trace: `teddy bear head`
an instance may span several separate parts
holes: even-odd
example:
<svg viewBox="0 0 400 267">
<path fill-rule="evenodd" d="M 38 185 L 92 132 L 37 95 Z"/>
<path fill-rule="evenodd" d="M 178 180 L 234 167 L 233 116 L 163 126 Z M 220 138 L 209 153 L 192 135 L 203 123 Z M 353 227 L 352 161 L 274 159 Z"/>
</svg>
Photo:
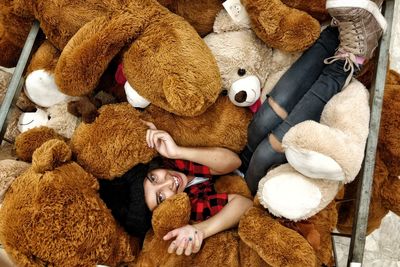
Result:
<svg viewBox="0 0 400 267">
<path fill-rule="evenodd" d="M 66 138 L 71 138 L 76 128 L 80 122 L 80 119 L 68 112 L 68 102 L 61 102 L 50 107 L 46 109 L 37 108 L 35 112 L 25 112 L 20 115 L 18 122 L 18 130 L 23 133 L 35 127 L 45 126 L 51 128 L 57 133 Z M 94 109 L 95 113 L 98 110 Z"/>
<path fill-rule="evenodd" d="M 72 152 L 65 142 L 58 140 L 49 140 L 34 152 L 32 166 L 14 181 L 6 194 L 0 214 L 1 219 L 0 232 L 0 239 L 6 250 L 17 265 L 44 265 L 42 264 L 76 266 L 102 264 L 113 266 L 134 261 L 135 247 L 129 237 L 117 224 L 112 216 L 111 212 L 100 198 L 98 193 L 99 185 L 97 179 L 71 160 Z"/>
<path fill-rule="evenodd" d="M 230 18 L 225 10 L 221 10 L 216 19 L 214 25 L 214 32 L 206 36 L 204 40 L 210 48 L 216 59 L 221 73 L 223 90 L 226 90 L 231 101 L 236 105 L 245 107 L 253 105 L 260 98 L 261 90 L 269 73 L 272 54 L 272 49 L 256 37 L 255 33 L 244 23 L 237 24 Z"/>
</svg>

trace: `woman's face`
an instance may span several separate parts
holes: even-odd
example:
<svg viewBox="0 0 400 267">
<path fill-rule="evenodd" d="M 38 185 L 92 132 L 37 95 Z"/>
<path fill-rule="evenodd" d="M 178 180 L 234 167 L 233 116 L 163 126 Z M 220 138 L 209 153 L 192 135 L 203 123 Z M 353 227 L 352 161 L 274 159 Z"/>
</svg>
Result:
<svg viewBox="0 0 400 267">
<path fill-rule="evenodd" d="M 145 201 L 147 205 L 151 211 L 159 204 L 163 201 L 172 196 L 178 193 L 183 192 L 188 182 L 188 178 L 185 174 L 171 170 L 165 169 L 156 169 L 149 172 L 144 182 L 144 189 Z"/>
</svg>

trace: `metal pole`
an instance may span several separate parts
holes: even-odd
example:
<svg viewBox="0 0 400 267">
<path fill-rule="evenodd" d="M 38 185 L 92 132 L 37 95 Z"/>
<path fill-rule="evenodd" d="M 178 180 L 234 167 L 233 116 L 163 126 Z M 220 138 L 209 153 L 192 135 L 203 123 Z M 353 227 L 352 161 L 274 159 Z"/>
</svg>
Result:
<svg viewBox="0 0 400 267">
<path fill-rule="evenodd" d="M 348 261 L 348 266 L 352 267 L 361 266 L 363 258 L 366 236 L 370 199 L 375 163 L 375 157 L 379 132 L 383 98 L 389 54 L 389 50 L 393 17 L 394 9 L 394 0 L 386 0 L 385 3 L 384 13 L 388 26 L 386 33 L 382 37 L 379 48 L 378 62 L 376 76 L 371 89 L 373 99 L 372 101 L 369 136 L 367 141 L 365 158 L 363 168 L 363 174 L 358 189 L 358 198 L 356 204 L 355 218 L 353 224 L 352 238 L 351 240 Z"/>
<path fill-rule="evenodd" d="M 34 22 L 28 36 L 23 48 L 19 59 L 14 71 L 5 96 L 2 103 L 0 110 L 0 144 L 4 136 L 7 126 L 7 119 L 10 113 L 10 108 L 17 98 L 23 85 L 23 81 L 21 79 L 32 50 L 34 43 L 40 27 L 38 21 L 34 21 Z"/>
</svg>

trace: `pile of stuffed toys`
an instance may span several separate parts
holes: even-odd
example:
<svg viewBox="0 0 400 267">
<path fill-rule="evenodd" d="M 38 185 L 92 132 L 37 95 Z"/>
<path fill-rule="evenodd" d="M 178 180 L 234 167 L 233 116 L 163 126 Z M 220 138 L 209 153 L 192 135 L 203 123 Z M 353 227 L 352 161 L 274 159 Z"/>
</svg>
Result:
<svg viewBox="0 0 400 267">
<path fill-rule="evenodd" d="M 99 195 L 99 179 L 117 179 L 137 164 L 149 162 L 157 153 L 145 144 L 146 127 L 140 120 L 152 121 L 158 128 L 168 131 L 177 143 L 184 146 L 222 146 L 239 153 L 247 141 L 247 126 L 253 114 L 282 75 L 307 47 L 318 38 L 322 22 L 330 18 L 325 11 L 325 1 L 268 0 L 242 0 L 251 23 L 234 22 L 223 8 L 221 0 L 162 0 L 66 1 L 0 0 L 0 66 L 14 68 L 33 20 L 38 19 L 43 32 L 26 72 L 26 83 L 10 119 L 5 139 L 13 148 L 2 147 L 0 166 L 0 242 L 12 260 L 19 266 L 93 266 L 97 264 L 112 266 L 269 266 L 317 266 L 333 264 L 330 232 L 336 228 L 343 232 L 351 231 L 355 202 L 342 200 L 355 198 L 357 178 L 362 163 L 369 124 L 369 95 L 366 87 L 372 78 L 369 71 L 351 83 L 327 103 L 319 122 L 306 121 L 295 126 L 284 136 L 283 143 L 288 162 L 269 171 L 261 181 L 253 206 L 242 218 L 237 229 L 228 230 L 208 238 L 199 253 L 187 257 L 167 253 L 168 242 L 161 240 L 166 232 L 189 223 L 190 205 L 187 195 L 182 193 L 166 200 L 154 210 L 152 220 L 153 228 L 147 234 L 142 247 L 137 238 L 128 235 L 116 221 Z M 379 227 L 380 221 L 389 210 L 400 214 L 399 147 L 400 75 L 390 70 L 388 73 L 369 221 L 369 232 Z M 253 199 L 242 177 L 231 175 L 219 178 L 215 185 L 217 192 L 237 193 Z M 341 175 L 335 180 L 313 176 L 315 165 L 307 161 L 310 156 L 322 158 L 329 168 L 340 169 Z M 4 95 L 10 74 L 0 70 L 0 96 Z"/>
</svg>

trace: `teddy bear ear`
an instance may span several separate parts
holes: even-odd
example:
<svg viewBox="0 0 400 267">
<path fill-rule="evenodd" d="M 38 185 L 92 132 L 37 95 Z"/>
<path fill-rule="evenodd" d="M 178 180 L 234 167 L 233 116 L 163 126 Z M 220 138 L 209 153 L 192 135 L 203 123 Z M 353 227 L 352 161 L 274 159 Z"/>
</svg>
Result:
<svg viewBox="0 0 400 267">
<path fill-rule="evenodd" d="M 52 170 L 66 162 L 70 160 L 72 155 L 72 152 L 68 145 L 63 141 L 57 139 L 53 139 L 46 142 L 42 145 L 33 153 L 32 160 L 32 167 L 35 172 L 39 173 L 43 173 L 46 171 Z"/>
<path fill-rule="evenodd" d="M 225 9 L 222 9 L 217 15 L 214 23 L 213 30 L 216 33 L 228 32 L 237 31 L 245 29 L 251 29 L 251 27 L 250 23 L 244 21 L 239 23 L 240 22 L 235 22 L 229 15 Z"/>
<path fill-rule="evenodd" d="M 45 126 L 36 127 L 18 135 L 15 140 L 15 151 L 18 158 L 24 161 L 28 162 L 32 161 L 32 156 L 35 150 L 47 141 L 53 139 L 57 139 L 62 140 L 64 139 L 61 135 L 57 134 L 54 130 L 50 128 Z"/>
<path fill-rule="evenodd" d="M 55 69 L 55 77 L 56 83 L 61 91 L 67 95 L 80 96 L 90 93 L 97 85 L 102 75 L 111 61 L 127 43 L 136 37 L 139 31 L 138 25 L 131 22 L 139 20 L 131 17 L 133 16 L 125 12 L 111 17 L 107 16 L 97 18 L 87 23 L 72 37 L 63 50 Z"/>
</svg>

